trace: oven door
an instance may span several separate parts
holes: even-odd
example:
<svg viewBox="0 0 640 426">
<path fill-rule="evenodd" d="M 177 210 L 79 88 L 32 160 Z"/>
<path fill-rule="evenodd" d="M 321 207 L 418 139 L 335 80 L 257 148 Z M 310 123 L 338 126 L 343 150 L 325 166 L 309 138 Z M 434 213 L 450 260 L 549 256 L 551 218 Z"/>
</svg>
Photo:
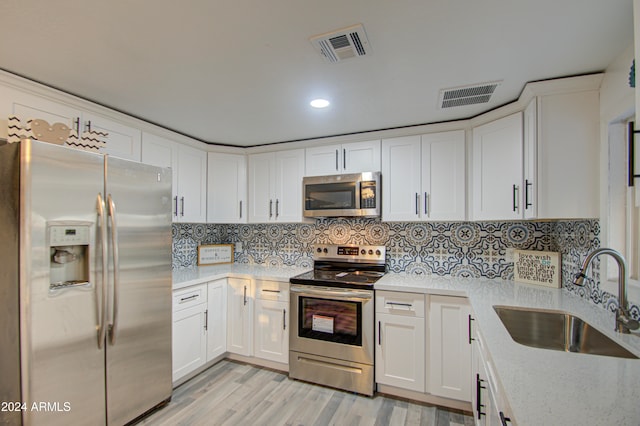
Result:
<svg viewBox="0 0 640 426">
<path fill-rule="evenodd" d="M 293 284 L 290 288 L 291 295 L 290 350 L 299 352 L 372 365 L 374 360 L 374 290 L 365 290 Z"/>
</svg>

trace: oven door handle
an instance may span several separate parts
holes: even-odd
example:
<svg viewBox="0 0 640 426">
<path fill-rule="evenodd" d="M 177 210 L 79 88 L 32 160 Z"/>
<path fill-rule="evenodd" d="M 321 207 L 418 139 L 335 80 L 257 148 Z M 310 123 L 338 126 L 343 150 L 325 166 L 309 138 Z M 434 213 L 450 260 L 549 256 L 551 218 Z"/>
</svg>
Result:
<svg viewBox="0 0 640 426">
<path fill-rule="evenodd" d="M 372 291 L 360 291 L 356 289 L 339 289 L 327 287 L 305 286 L 299 286 L 291 285 L 290 291 L 301 295 L 318 296 L 322 296 L 326 298 L 332 298 L 340 300 L 370 300 L 373 298 Z"/>
</svg>

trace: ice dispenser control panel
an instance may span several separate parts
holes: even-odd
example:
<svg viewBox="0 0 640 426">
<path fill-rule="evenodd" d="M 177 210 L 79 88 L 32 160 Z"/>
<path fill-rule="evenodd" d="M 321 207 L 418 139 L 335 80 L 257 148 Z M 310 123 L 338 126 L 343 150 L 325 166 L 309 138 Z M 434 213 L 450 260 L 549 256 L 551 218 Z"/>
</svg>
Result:
<svg viewBox="0 0 640 426">
<path fill-rule="evenodd" d="M 55 291 L 80 286 L 89 286 L 89 257 L 90 235 L 90 224 L 66 223 L 48 224 L 49 235 L 50 263 L 50 291 Z"/>
</svg>

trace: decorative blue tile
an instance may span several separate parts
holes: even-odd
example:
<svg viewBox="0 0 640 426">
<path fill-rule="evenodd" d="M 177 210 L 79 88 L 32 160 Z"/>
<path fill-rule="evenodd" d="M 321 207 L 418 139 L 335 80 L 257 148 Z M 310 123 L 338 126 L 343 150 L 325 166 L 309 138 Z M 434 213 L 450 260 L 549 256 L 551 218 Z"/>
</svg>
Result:
<svg viewBox="0 0 640 426">
<path fill-rule="evenodd" d="M 245 224 L 241 225 L 195 224 L 174 224 L 172 229 L 174 258 L 173 268 L 195 267 L 198 244 L 242 242 L 243 250 L 235 255 L 236 263 L 297 266 L 312 268 L 313 244 L 347 244 L 386 245 L 388 271 L 427 275 L 446 275 L 465 277 L 513 278 L 513 263 L 507 258 L 507 249 L 519 249 L 557 251 L 562 254 L 562 283 L 567 290 L 609 310 L 617 309 L 617 298 L 599 288 L 599 261 L 593 264 L 585 288 L 572 285 L 573 276 L 588 253 L 600 246 L 600 223 L 596 220 L 572 220 L 545 222 L 514 221 L 510 222 L 382 222 L 378 219 L 358 218 L 331 218 L 317 220 L 313 223 L 291 224 Z M 640 311 L 637 305 L 631 305 L 632 317 L 638 318 Z"/>
</svg>

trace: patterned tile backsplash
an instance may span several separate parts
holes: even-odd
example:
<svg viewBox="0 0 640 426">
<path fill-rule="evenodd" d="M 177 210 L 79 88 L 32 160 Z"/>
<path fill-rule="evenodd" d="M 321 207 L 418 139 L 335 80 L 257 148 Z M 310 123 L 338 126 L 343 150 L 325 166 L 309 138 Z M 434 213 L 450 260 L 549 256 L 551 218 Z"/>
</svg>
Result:
<svg viewBox="0 0 640 426">
<path fill-rule="evenodd" d="M 376 219 L 318 219 L 315 223 L 291 224 L 245 224 L 241 225 L 197 224 L 173 224 L 173 269 L 196 266 L 198 244 L 241 243 L 243 249 L 235 253 L 235 262 L 241 263 L 313 267 L 312 252 L 314 243 L 386 245 L 388 271 L 414 274 L 513 279 L 512 249 L 554 251 L 562 253 L 562 283 L 567 290 L 611 310 L 617 308 L 617 298 L 599 288 L 599 262 L 595 262 L 589 274 L 591 278 L 585 288 L 572 285 L 572 278 L 587 253 L 599 247 L 600 224 L 598 220 L 582 220 L 539 222 L 382 222 Z M 631 304 L 633 318 L 640 318 L 639 305 Z"/>
</svg>

